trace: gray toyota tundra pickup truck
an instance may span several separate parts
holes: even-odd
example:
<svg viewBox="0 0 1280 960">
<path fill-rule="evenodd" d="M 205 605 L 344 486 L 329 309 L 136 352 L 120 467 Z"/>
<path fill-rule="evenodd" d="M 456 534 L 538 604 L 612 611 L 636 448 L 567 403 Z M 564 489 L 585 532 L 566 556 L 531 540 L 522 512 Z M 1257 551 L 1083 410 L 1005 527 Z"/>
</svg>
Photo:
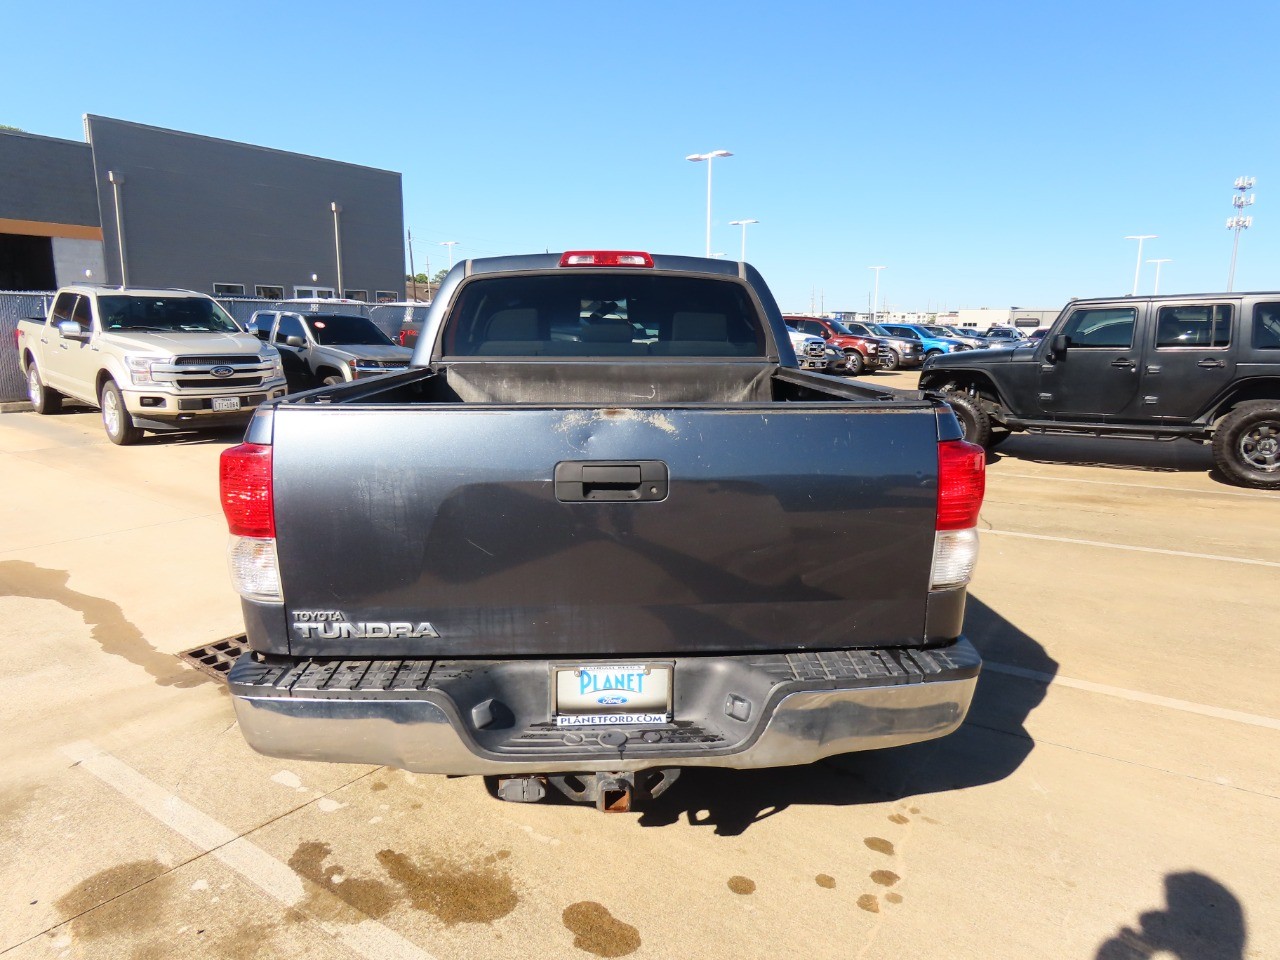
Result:
<svg viewBox="0 0 1280 960">
<path fill-rule="evenodd" d="M 228 675 L 240 728 L 253 748 L 276 757 L 388 765 L 424 773 L 487 776 L 503 800 L 538 801 L 551 788 L 606 809 L 627 809 L 634 795 L 657 796 L 685 766 L 775 767 L 944 736 L 964 721 L 981 662 L 961 630 L 984 482 L 984 458 L 941 399 L 799 370 L 781 314 L 759 274 L 748 264 L 617 250 L 466 260 L 449 273 L 431 309 L 409 370 L 292 396 L 261 406 L 242 444 L 223 452 L 220 490 L 231 533 L 230 568 L 243 605 L 249 648 Z"/>
</svg>

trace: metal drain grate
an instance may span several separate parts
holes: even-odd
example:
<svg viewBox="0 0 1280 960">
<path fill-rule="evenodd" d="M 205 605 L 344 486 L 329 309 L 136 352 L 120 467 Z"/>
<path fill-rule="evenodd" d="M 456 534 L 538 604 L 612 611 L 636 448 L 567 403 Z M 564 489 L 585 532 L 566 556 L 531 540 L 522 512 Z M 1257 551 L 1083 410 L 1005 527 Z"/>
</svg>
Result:
<svg viewBox="0 0 1280 960">
<path fill-rule="evenodd" d="M 178 657 L 207 675 L 225 682 L 228 673 L 238 658 L 249 651 L 245 635 L 239 635 L 179 653 Z"/>
</svg>

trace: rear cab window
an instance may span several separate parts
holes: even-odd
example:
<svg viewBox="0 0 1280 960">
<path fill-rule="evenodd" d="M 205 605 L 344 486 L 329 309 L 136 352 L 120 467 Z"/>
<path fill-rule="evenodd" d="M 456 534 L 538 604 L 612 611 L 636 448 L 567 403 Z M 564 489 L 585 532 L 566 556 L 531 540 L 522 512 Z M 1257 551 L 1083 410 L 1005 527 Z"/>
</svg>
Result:
<svg viewBox="0 0 1280 960">
<path fill-rule="evenodd" d="M 478 277 L 462 288 L 443 331 L 442 354 L 447 357 L 516 356 L 557 358 L 606 357 L 766 357 L 767 350 L 762 318 L 746 287 L 738 281 L 645 273 L 589 273 L 577 270 L 553 275 Z"/>
</svg>

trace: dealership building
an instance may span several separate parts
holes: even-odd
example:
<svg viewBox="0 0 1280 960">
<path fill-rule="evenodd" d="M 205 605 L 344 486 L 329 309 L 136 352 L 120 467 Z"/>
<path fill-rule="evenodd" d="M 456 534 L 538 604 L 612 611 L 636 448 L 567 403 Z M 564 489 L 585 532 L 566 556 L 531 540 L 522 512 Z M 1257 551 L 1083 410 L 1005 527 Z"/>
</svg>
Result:
<svg viewBox="0 0 1280 960">
<path fill-rule="evenodd" d="M 184 288 L 225 297 L 243 296 L 268 298 L 345 296 L 363 301 L 404 298 L 403 204 L 400 173 L 91 115 L 84 116 L 85 143 L 0 129 L 0 290 L 47 290 L 77 282 Z"/>
</svg>

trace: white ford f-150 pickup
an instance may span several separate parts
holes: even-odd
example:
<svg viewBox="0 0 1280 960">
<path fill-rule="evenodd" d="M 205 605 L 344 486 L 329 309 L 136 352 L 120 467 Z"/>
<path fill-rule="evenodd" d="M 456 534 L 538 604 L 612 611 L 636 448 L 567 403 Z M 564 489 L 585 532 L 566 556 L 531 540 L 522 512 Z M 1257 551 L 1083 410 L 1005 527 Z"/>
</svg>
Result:
<svg viewBox="0 0 1280 960">
<path fill-rule="evenodd" d="M 261 401 L 283 397 L 287 389 L 278 350 L 247 333 L 209 296 L 191 291 L 90 286 L 74 286 L 59 290 L 45 319 L 19 321 L 17 344 L 30 399 L 38 414 L 57 414 L 64 398 L 100 407 L 107 435 L 116 445 L 137 442 L 144 430 L 169 431 L 233 425 L 246 422 Z"/>
</svg>

